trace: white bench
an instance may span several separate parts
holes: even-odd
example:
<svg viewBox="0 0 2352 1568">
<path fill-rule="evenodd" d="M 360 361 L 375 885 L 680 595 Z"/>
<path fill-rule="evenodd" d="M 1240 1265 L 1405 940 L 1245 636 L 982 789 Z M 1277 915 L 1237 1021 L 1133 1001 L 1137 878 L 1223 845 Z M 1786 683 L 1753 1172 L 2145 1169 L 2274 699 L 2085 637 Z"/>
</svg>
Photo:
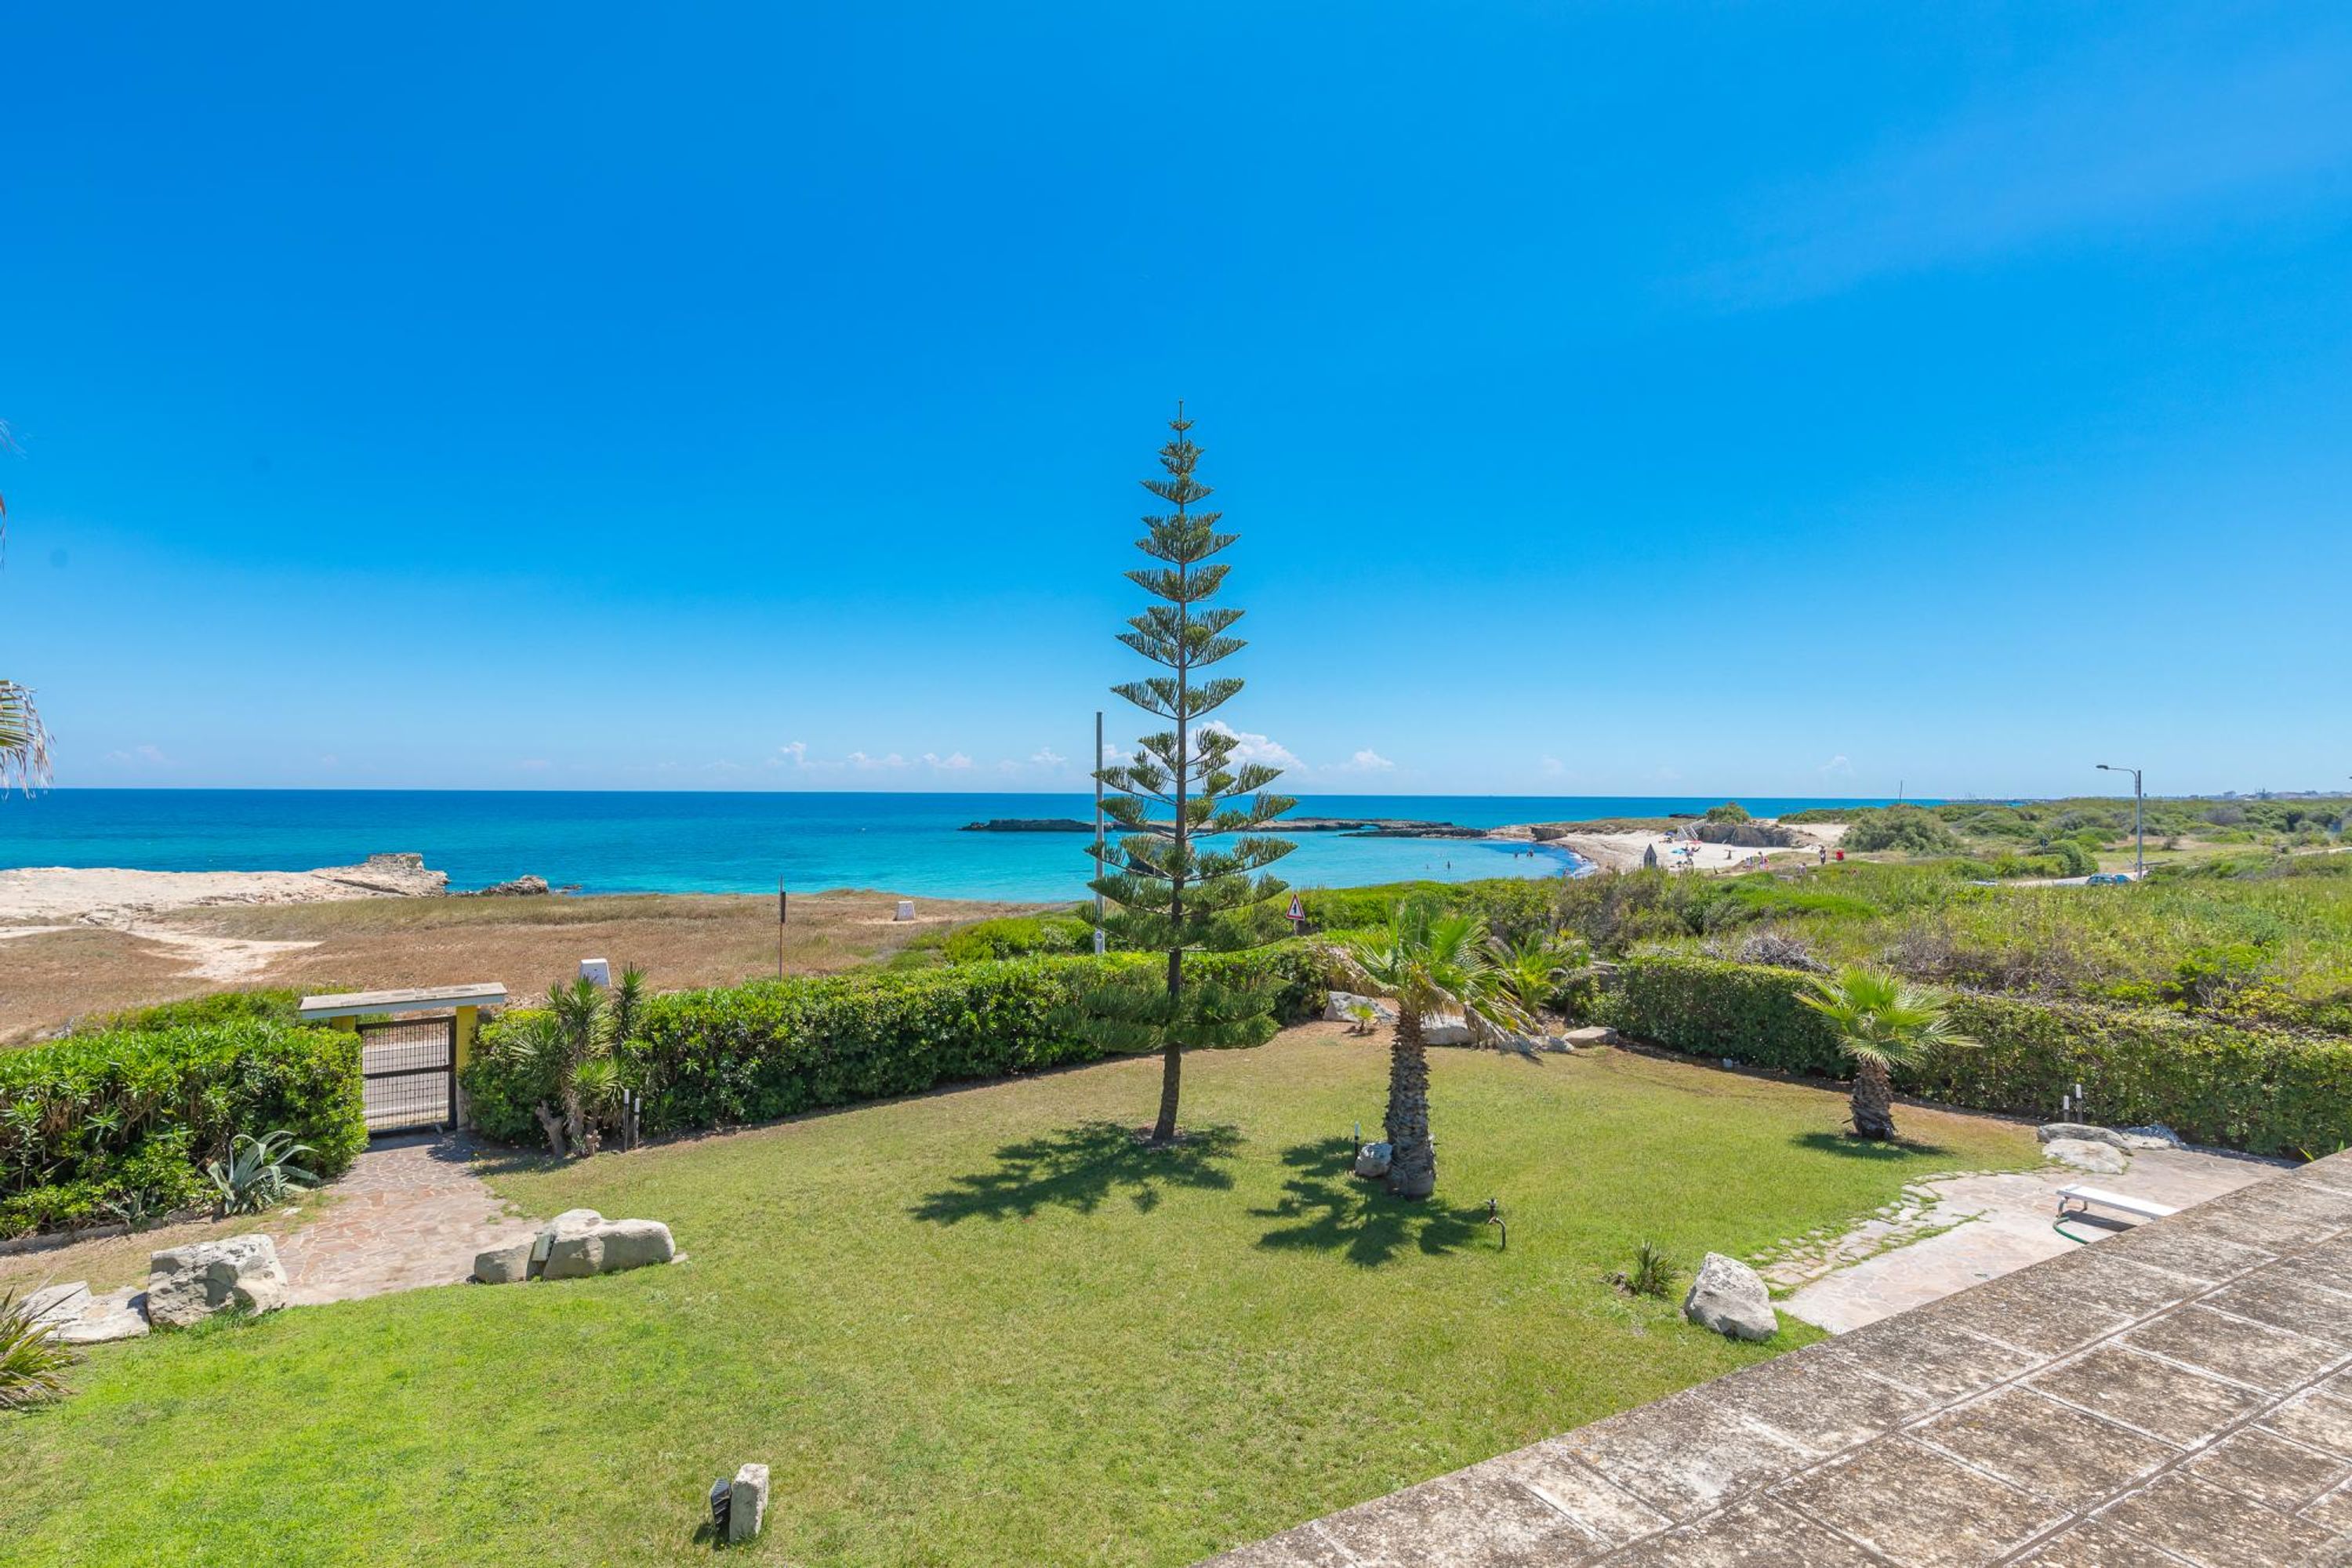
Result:
<svg viewBox="0 0 2352 1568">
<path fill-rule="evenodd" d="M 2179 1212 L 2174 1207 L 2084 1184 L 2071 1184 L 2058 1189 L 2060 1220 L 2073 1213 L 2080 1213 L 2094 1205 L 2110 1208 L 2147 1220 L 2162 1219 Z"/>
</svg>

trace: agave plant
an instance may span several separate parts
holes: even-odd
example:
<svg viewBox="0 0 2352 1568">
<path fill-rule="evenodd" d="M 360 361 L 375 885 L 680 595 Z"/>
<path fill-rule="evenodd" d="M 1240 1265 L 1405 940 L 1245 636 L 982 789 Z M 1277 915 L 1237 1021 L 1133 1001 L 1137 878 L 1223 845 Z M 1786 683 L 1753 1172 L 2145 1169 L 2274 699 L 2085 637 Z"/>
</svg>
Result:
<svg viewBox="0 0 2352 1568">
<path fill-rule="evenodd" d="M 1855 1066 L 1851 1098 L 1853 1129 L 1856 1136 L 1884 1142 L 1897 1136 L 1893 1117 L 1892 1069 L 1911 1066 L 1945 1048 L 1972 1047 L 1977 1043 L 1957 1033 L 1949 1024 L 1941 994 L 1909 984 L 1894 975 L 1850 966 L 1832 977 L 1815 977 L 1812 991 L 1799 999 L 1824 1017 L 1835 1034 L 1841 1050 Z"/>
<path fill-rule="evenodd" d="M 13 1290 L 0 1291 L 0 1411 L 19 1410 L 61 1399 L 68 1391 L 63 1378 L 64 1370 L 81 1359 L 74 1348 L 57 1340 L 47 1324 L 37 1323 L 32 1314 L 29 1298 L 18 1298 Z"/>
<path fill-rule="evenodd" d="M 277 1130 L 257 1138 L 241 1132 L 233 1139 L 229 1160 L 209 1162 L 205 1170 L 219 1195 L 216 1213 L 220 1216 L 257 1213 L 281 1203 L 293 1186 L 315 1184 L 318 1178 L 311 1173 L 289 1163 L 293 1157 L 315 1152 L 309 1146 L 296 1142 L 291 1132 Z"/>
</svg>

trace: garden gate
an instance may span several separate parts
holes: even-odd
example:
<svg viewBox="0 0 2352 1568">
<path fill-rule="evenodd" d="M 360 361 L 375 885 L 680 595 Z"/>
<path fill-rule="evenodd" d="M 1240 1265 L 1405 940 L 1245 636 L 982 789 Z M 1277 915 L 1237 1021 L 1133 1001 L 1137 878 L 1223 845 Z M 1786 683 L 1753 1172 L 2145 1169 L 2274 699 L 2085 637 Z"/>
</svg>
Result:
<svg viewBox="0 0 2352 1568">
<path fill-rule="evenodd" d="M 432 1126 L 454 1126 L 456 1119 L 457 1019 L 446 1016 L 359 1024 L 366 1126 L 371 1135 Z"/>
</svg>

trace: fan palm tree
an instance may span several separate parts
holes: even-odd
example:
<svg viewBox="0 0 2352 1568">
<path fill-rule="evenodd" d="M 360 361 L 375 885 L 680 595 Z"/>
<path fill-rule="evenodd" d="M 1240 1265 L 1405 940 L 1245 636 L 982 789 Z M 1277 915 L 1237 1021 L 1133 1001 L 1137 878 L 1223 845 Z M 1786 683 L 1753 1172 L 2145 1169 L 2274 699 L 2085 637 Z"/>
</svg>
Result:
<svg viewBox="0 0 2352 1568">
<path fill-rule="evenodd" d="M 1397 1016 L 1392 1037 L 1386 1132 L 1392 1152 L 1387 1190 L 1402 1197 L 1424 1198 L 1433 1191 L 1437 1173 L 1430 1124 L 1424 1021 L 1438 1015 L 1458 1014 L 1476 1037 L 1496 1037 L 1526 1024 L 1526 1014 L 1503 983 L 1505 972 L 1482 920 L 1469 914 L 1438 914 L 1424 903 L 1400 905 L 1387 925 L 1352 938 L 1332 954 L 1354 983 L 1393 1001 Z"/>
<path fill-rule="evenodd" d="M 1892 1070 L 1913 1065 L 1943 1049 L 1975 1046 L 1976 1042 L 1956 1033 L 1948 1021 L 1942 995 L 1911 984 L 1892 974 L 1850 965 L 1833 977 L 1814 977 L 1811 991 L 1799 999 L 1823 1016 L 1835 1033 L 1841 1051 L 1854 1066 L 1851 1100 L 1853 1129 L 1858 1137 L 1878 1141 L 1894 1140 Z"/>
</svg>

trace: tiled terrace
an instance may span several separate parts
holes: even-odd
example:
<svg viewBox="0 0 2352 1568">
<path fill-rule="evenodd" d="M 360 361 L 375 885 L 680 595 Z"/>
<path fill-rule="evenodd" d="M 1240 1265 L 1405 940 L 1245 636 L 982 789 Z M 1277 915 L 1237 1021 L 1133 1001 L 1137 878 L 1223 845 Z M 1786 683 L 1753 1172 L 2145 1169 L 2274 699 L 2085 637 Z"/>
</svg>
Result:
<svg viewBox="0 0 2352 1568">
<path fill-rule="evenodd" d="M 2189 1563 L 2213 1568 L 2352 1563 L 2352 1152 L 2244 1186 L 2183 1213 L 1696 1388 L 1331 1516 L 1213 1560 L 1217 1568 L 1476 1568 L 1511 1564 L 1660 1568 L 1762 1563 L 1937 1568 L 2021 1563 L 2059 1568 Z"/>
</svg>

